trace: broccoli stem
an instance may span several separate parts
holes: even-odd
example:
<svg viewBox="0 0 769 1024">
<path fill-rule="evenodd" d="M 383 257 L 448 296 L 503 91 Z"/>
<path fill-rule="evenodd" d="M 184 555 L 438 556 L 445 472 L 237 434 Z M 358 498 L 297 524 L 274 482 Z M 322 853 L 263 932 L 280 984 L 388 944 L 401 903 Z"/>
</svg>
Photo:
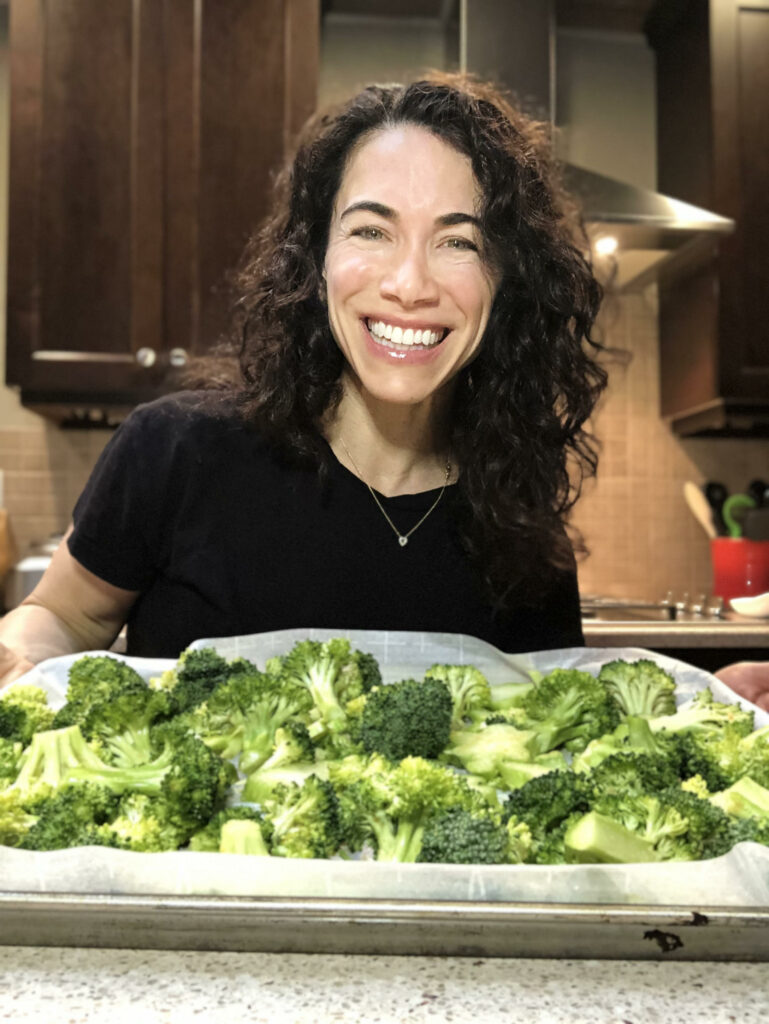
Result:
<svg viewBox="0 0 769 1024">
<path fill-rule="evenodd" d="M 569 859 L 575 862 L 588 863 L 619 863 L 652 862 L 657 860 L 652 843 L 618 823 L 594 811 L 583 816 L 566 831 L 564 843 Z"/>
</svg>

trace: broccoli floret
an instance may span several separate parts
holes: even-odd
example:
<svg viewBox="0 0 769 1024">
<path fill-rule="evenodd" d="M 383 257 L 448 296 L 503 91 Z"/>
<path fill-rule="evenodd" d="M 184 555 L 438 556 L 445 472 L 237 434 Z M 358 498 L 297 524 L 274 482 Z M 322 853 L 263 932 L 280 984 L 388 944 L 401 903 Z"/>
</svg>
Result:
<svg viewBox="0 0 769 1024">
<path fill-rule="evenodd" d="M 653 857 L 644 859 L 667 860 L 698 860 L 718 856 L 728 851 L 734 845 L 735 837 L 728 815 L 709 801 L 700 797 L 678 785 L 662 791 L 657 795 L 616 795 L 604 797 L 596 801 L 594 811 L 619 824 L 649 843 Z M 603 849 L 593 848 L 597 860 L 620 860 L 619 850 L 608 844 Z"/>
<path fill-rule="evenodd" d="M 210 750 L 194 736 L 182 736 L 174 747 L 168 745 L 160 757 L 144 765 L 121 767 L 104 764 L 88 745 L 77 725 L 63 729 L 37 733 L 23 755 L 21 769 L 12 787 L 32 796 L 45 785 L 55 789 L 69 782 L 91 783 L 105 787 L 117 794 L 132 791 L 163 797 L 167 805 L 169 823 L 177 828 L 192 830 L 209 819 L 217 807 L 234 778 L 234 769 Z"/>
<path fill-rule="evenodd" d="M 598 678 L 617 702 L 623 715 L 644 716 L 661 716 L 675 713 L 675 683 L 673 677 L 650 659 L 640 659 L 633 662 L 616 660 L 603 665 L 599 673 Z"/>
<path fill-rule="evenodd" d="M 61 786 L 30 804 L 30 810 L 37 819 L 17 844 L 22 848 L 30 850 L 54 850 L 89 844 L 91 840 L 91 830 L 96 826 L 102 825 L 114 816 L 118 803 L 118 797 L 108 788 L 95 783 L 74 783 Z"/>
<path fill-rule="evenodd" d="M 137 852 L 160 852 L 178 849 L 186 840 L 188 831 L 170 823 L 169 809 L 163 798 L 150 796 L 141 793 L 127 792 L 121 797 L 117 813 L 112 820 L 87 833 L 85 838 L 88 843 L 112 846 Z"/>
<path fill-rule="evenodd" d="M 532 732 L 521 730 L 510 724 L 492 724 L 476 730 L 466 729 L 451 733 L 450 744 L 445 751 L 445 756 L 452 763 L 462 766 L 469 772 L 495 782 L 501 777 L 501 766 L 508 762 L 522 762 L 534 760 L 531 747 L 536 735 Z"/>
<path fill-rule="evenodd" d="M 71 665 L 68 676 L 67 702 L 56 713 L 52 723 L 53 730 L 75 725 L 83 725 L 91 709 L 98 705 L 106 705 L 123 695 L 132 692 L 143 692 L 147 685 L 138 672 L 125 662 L 114 657 L 105 655 L 84 655 Z"/>
<path fill-rule="evenodd" d="M 335 762 L 319 760 L 312 762 L 296 762 L 269 769 L 261 768 L 254 772 L 246 779 L 242 792 L 242 797 L 245 801 L 261 804 L 273 794 L 276 788 L 282 785 L 287 786 L 294 784 L 301 786 L 312 774 L 322 779 L 328 779 L 331 765 Z"/>
<path fill-rule="evenodd" d="M 654 732 L 662 730 L 674 733 L 689 731 L 705 732 L 720 729 L 730 724 L 745 737 L 752 731 L 754 722 L 753 712 L 742 709 L 739 705 L 716 702 L 708 688 L 700 691 L 689 701 L 679 707 L 675 714 L 656 717 L 649 719 L 650 726 Z"/>
<path fill-rule="evenodd" d="M 510 682 L 502 684 L 495 684 L 490 687 L 490 707 L 496 711 L 502 711 L 519 706 L 524 696 L 534 688 L 535 682 Z"/>
<path fill-rule="evenodd" d="M 591 788 L 584 777 L 568 771 L 554 771 L 532 779 L 520 788 L 511 792 L 506 799 L 504 814 L 507 819 L 526 824 L 530 829 L 533 841 L 532 850 L 533 859 L 538 859 L 543 845 L 551 833 L 555 833 L 572 815 L 585 813 L 590 810 Z M 556 836 L 556 842 L 560 843 L 563 836 Z"/>
<path fill-rule="evenodd" d="M 307 723 L 313 706 L 312 697 L 307 688 L 284 676 L 263 674 L 255 687 L 252 702 L 242 707 L 243 731 L 242 748 L 239 764 L 241 771 L 249 775 L 264 763 L 274 750 L 276 731 L 290 721 L 297 719 Z"/>
<path fill-rule="evenodd" d="M 22 842 L 25 835 L 37 820 L 37 815 L 31 813 L 28 809 L 23 795 L 19 790 L 11 789 L 0 790 L 0 846 L 16 847 Z"/>
<path fill-rule="evenodd" d="M 343 826 L 347 845 L 354 850 L 370 843 L 376 852 L 376 859 L 382 861 L 414 862 L 419 858 L 424 830 L 431 817 L 452 807 L 463 807 L 469 810 L 489 811 L 484 797 L 469 786 L 462 777 L 451 769 L 436 762 L 414 757 L 405 758 L 394 766 L 378 755 L 374 755 L 355 768 L 352 758 L 331 773 L 331 779 L 339 791 Z"/>
<path fill-rule="evenodd" d="M 369 693 L 374 687 L 382 685 L 382 679 L 380 667 L 376 659 L 372 654 L 358 650 L 354 650 L 352 654 L 352 659 L 356 666 L 359 674 L 363 693 Z"/>
<path fill-rule="evenodd" d="M 408 755 L 431 759 L 438 757 L 448 742 L 452 718 L 452 699 L 445 682 L 427 677 L 421 682 L 411 679 L 375 688 L 366 696 L 360 723 L 360 738 L 367 753 L 380 753 L 392 761 L 399 761 Z"/>
<path fill-rule="evenodd" d="M 109 701 L 92 705 L 81 724 L 81 729 L 85 737 L 96 744 L 97 753 L 108 763 L 118 766 L 130 766 L 144 764 L 152 759 L 151 726 L 171 713 L 171 702 L 166 692 L 154 690 L 144 684 L 141 689 L 132 687 Z"/>
<path fill-rule="evenodd" d="M 21 742 L 0 738 L 0 791 L 12 784 L 18 774 L 20 758 L 23 750 L 23 746 Z"/>
<path fill-rule="evenodd" d="M 301 786 L 293 785 L 277 787 L 263 805 L 264 818 L 271 833 L 270 851 L 273 856 L 307 858 L 326 858 L 332 856 L 340 846 L 343 838 L 338 797 L 332 785 L 312 774 Z"/>
<path fill-rule="evenodd" d="M 218 686 L 226 681 L 231 674 L 228 662 L 212 648 L 186 649 L 180 656 L 170 678 L 166 680 L 162 688 L 167 689 L 173 700 L 175 713 L 182 713 L 190 710 L 206 701 Z"/>
<path fill-rule="evenodd" d="M 269 831 L 265 825 L 262 813 L 255 808 L 244 805 L 237 805 L 219 810 L 204 827 L 193 834 L 189 840 L 189 849 L 198 852 L 219 852 L 222 845 L 222 835 L 224 827 L 233 822 L 246 822 L 255 824 L 259 828 L 261 836 L 263 828 L 266 834 L 265 838 L 269 839 Z"/>
<path fill-rule="evenodd" d="M 764 787 L 769 788 L 769 724 L 743 737 L 740 743 L 740 756 L 742 767 L 742 772 Z"/>
<path fill-rule="evenodd" d="M 524 716 L 520 724 L 524 728 L 535 731 L 536 737 L 530 748 L 533 754 L 543 753 L 557 747 L 563 747 L 572 752 L 582 751 L 591 740 L 611 731 L 619 722 L 620 717 L 618 705 L 600 682 L 588 673 L 576 670 L 562 670 L 558 669 L 545 676 L 521 701 L 521 709 Z"/>
<path fill-rule="evenodd" d="M 425 674 L 425 679 L 436 679 L 447 685 L 453 705 L 452 726 L 456 730 L 466 721 L 492 709 L 492 698 L 490 686 L 486 678 L 477 668 L 467 665 L 457 665 L 435 664 L 429 668 Z"/>
<path fill-rule="evenodd" d="M 590 771 L 584 775 L 585 785 L 590 787 L 595 799 L 616 795 L 623 797 L 638 796 L 657 793 L 664 789 L 678 785 L 679 779 L 676 760 L 663 754 L 628 751 L 614 754 L 606 758 Z"/>
<path fill-rule="evenodd" d="M 314 716 L 331 732 L 342 732 L 349 728 L 344 704 L 365 692 L 364 675 L 348 640 L 337 636 L 323 643 L 309 640 L 299 641 L 283 659 L 279 679 L 306 688 L 312 699 Z M 366 684 L 370 678 L 369 665 L 364 665 Z"/>
<path fill-rule="evenodd" d="M 460 807 L 453 807 L 429 820 L 425 828 L 420 854 L 418 858 L 419 862 L 462 864 L 497 864 L 520 863 L 528 853 L 531 843 L 531 836 L 527 826 L 519 823 L 502 823 L 497 816 L 476 814 Z"/>
<path fill-rule="evenodd" d="M 743 746 L 743 734 L 740 725 L 727 724 L 719 728 L 704 730 L 687 730 L 672 734 L 675 738 L 680 752 L 682 777 L 700 776 L 712 792 L 724 789 L 745 773 L 746 759 Z M 666 736 L 665 731 L 655 735 Z"/>
<path fill-rule="evenodd" d="M 27 683 L 8 688 L 0 697 L 0 740 L 5 740 L 26 746 L 30 741 L 34 733 L 50 729 L 54 718 L 54 711 L 48 706 L 46 693 L 39 687 Z M 3 774 L 0 766 L 0 776 Z"/>
<path fill-rule="evenodd" d="M 580 772 L 590 771 L 607 758 L 619 753 L 637 753 L 654 754 L 670 760 L 671 766 L 678 774 L 682 771 L 682 757 L 678 735 L 661 732 L 653 733 L 646 718 L 638 716 L 627 716 L 612 732 L 591 741 L 583 751 L 574 756 L 572 763 L 573 770 Z"/>
</svg>

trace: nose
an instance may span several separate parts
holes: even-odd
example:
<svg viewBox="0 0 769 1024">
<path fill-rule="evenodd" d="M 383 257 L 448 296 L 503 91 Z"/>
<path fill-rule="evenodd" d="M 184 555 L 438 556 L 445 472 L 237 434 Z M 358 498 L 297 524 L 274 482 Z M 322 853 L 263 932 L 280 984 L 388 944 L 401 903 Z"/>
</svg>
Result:
<svg viewBox="0 0 769 1024">
<path fill-rule="evenodd" d="M 436 305 L 439 300 L 439 289 L 427 253 L 417 245 L 407 249 L 394 251 L 393 257 L 382 278 L 380 286 L 381 297 L 396 301 L 405 308 Z"/>
</svg>

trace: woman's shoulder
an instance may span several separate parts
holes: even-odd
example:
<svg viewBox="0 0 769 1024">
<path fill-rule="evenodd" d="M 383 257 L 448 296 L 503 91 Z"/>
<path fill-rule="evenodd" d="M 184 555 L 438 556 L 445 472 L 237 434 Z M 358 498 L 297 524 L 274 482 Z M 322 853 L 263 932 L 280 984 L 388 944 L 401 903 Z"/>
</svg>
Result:
<svg viewBox="0 0 769 1024">
<path fill-rule="evenodd" d="M 183 438 L 224 432 L 256 435 L 240 411 L 237 396 L 231 393 L 218 391 L 182 391 L 169 394 L 138 406 L 132 411 L 124 423 L 124 427 L 145 437 Z"/>
</svg>

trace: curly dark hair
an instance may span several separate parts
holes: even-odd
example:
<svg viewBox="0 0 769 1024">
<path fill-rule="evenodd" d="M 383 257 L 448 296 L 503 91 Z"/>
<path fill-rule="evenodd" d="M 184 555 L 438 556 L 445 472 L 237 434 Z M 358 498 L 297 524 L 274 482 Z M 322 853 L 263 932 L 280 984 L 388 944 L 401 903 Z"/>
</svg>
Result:
<svg viewBox="0 0 769 1024">
<path fill-rule="evenodd" d="M 575 531 L 570 542 L 564 526 L 585 478 L 597 469 L 597 444 L 585 427 L 608 376 L 596 360 L 603 347 L 591 335 L 602 292 L 576 239 L 574 208 L 560 188 L 548 127 L 521 114 L 496 88 L 463 75 L 437 74 L 407 85 L 371 85 L 344 105 L 313 119 L 304 130 L 294 158 L 277 179 L 273 212 L 249 245 L 239 274 L 236 328 L 244 386 L 243 411 L 264 435 L 297 459 L 321 466 L 328 456 L 317 427 L 340 400 L 343 359 L 329 328 L 322 275 L 334 201 L 351 151 L 369 134 L 401 124 L 422 126 L 469 158 L 481 193 L 480 221 L 485 257 L 501 280 L 477 357 L 457 375 L 453 398 L 450 446 L 460 471 L 453 507 L 460 536 L 498 604 L 504 606 L 524 581 L 529 596 L 550 568 L 567 569 L 584 546 Z"/>
</svg>

